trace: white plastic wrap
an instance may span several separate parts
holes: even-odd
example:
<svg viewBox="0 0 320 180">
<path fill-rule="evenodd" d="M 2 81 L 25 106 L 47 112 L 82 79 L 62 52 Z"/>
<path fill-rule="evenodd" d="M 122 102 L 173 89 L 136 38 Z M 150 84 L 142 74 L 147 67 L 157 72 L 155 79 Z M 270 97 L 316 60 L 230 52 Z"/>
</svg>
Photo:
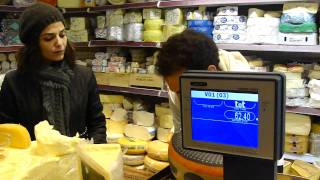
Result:
<svg viewBox="0 0 320 180">
<path fill-rule="evenodd" d="M 97 28 L 96 30 L 95 28 L 95 37 L 98 39 L 106 39 L 107 37 L 107 29 L 106 28 L 102 28 L 102 29 Z"/>
<path fill-rule="evenodd" d="M 131 11 L 133 12 L 129 12 L 125 13 L 123 21 L 124 24 L 137 23 L 142 23 L 142 13 L 138 11 Z"/>
<path fill-rule="evenodd" d="M 131 23 L 133 24 L 129 24 L 125 25 L 125 37 L 124 37 L 126 41 L 142 42 L 143 40 L 143 29 L 144 27 L 142 23 Z"/>
<path fill-rule="evenodd" d="M 310 80 L 308 84 L 310 96 L 311 99 L 315 100 L 320 101 L 320 80 L 319 80 L 314 79 Z"/>
<path fill-rule="evenodd" d="M 36 3 L 38 1 L 36 0 L 13 0 L 13 5 L 17 7 L 27 7 L 32 5 Z"/>
<path fill-rule="evenodd" d="M 110 26 L 112 27 L 108 27 L 107 30 L 107 40 L 112 41 L 123 41 L 124 37 L 122 36 L 124 36 L 123 29 L 122 27 L 114 26 Z"/>
<path fill-rule="evenodd" d="M 290 98 L 301 97 L 305 97 L 309 96 L 309 89 L 307 88 L 292 88 L 290 89 L 286 89 L 286 97 Z"/>
</svg>

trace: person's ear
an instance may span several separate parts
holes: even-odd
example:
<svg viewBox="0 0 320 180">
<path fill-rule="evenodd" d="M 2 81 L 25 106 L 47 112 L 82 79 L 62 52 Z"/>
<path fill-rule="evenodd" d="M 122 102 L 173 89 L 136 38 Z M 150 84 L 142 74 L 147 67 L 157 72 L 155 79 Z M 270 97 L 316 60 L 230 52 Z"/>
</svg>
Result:
<svg viewBox="0 0 320 180">
<path fill-rule="evenodd" d="M 208 67 L 208 71 L 213 72 L 218 70 L 216 66 L 214 65 L 209 65 Z"/>
</svg>

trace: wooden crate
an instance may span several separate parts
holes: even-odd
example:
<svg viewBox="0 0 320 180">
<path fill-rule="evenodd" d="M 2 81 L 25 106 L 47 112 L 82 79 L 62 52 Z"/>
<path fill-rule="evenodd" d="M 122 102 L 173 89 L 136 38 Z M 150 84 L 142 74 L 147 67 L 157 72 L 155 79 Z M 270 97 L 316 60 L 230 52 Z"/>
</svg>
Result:
<svg viewBox="0 0 320 180">
<path fill-rule="evenodd" d="M 155 174 L 155 173 L 152 172 L 147 170 L 139 170 L 133 167 L 128 166 L 124 165 L 124 170 L 123 168 L 124 174 L 124 179 L 127 180 L 145 180 L 149 178 Z"/>
<path fill-rule="evenodd" d="M 142 87 L 149 87 L 154 88 L 163 89 L 164 85 L 164 82 L 162 77 L 155 74 L 142 74 L 133 73 L 131 74 L 130 75 L 129 85 L 131 86 Z"/>
<path fill-rule="evenodd" d="M 129 84 L 130 74 L 124 73 L 95 73 L 96 79 L 98 84 L 101 85 L 117 86 L 120 87 L 129 87 Z"/>
</svg>

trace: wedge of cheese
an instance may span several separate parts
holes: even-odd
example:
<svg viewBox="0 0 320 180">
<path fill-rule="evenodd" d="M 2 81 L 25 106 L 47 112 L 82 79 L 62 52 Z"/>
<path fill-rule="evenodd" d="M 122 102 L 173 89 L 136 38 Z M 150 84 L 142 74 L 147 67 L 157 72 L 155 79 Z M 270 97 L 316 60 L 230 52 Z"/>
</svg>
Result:
<svg viewBox="0 0 320 180">
<path fill-rule="evenodd" d="M 28 131 L 24 126 L 17 124 L 0 124 L 0 136 L 2 135 L 3 137 L 0 139 L 4 142 L 0 142 L 1 144 L 6 142 L 3 141 L 7 141 L 10 147 L 17 148 L 27 148 L 29 147 L 31 143 L 31 139 Z M 4 136 L 9 136 L 11 138 L 9 139 L 5 139 Z"/>
<path fill-rule="evenodd" d="M 124 132 L 124 130 L 126 126 L 128 123 L 128 121 L 124 120 L 126 121 L 118 121 L 110 120 L 106 120 L 107 133 L 114 133 L 123 134 Z"/>
<path fill-rule="evenodd" d="M 118 108 L 114 110 L 110 118 L 111 120 L 116 121 L 127 121 L 128 117 L 127 115 L 127 111 L 125 109 L 121 108 Z"/>
<path fill-rule="evenodd" d="M 286 113 L 285 122 L 285 133 L 288 134 L 300 135 L 305 136 L 309 135 L 311 128 L 311 120 L 310 116 L 298 114 L 292 113 Z"/>
<path fill-rule="evenodd" d="M 79 155 L 82 161 L 93 169 L 107 180 L 113 180 L 115 179 L 120 180 L 124 179 L 123 176 L 123 164 L 122 153 L 121 148 L 119 144 L 84 144 L 86 145 L 81 145 L 79 148 Z"/>
<path fill-rule="evenodd" d="M 132 124 L 128 124 L 125 128 L 125 134 L 126 136 L 131 138 L 138 139 L 146 141 L 148 141 L 154 138 L 155 137 L 155 133 L 156 131 L 155 127 L 148 127 L 137 125 Z"/>
<path fill-rule="evenodd" d="M 154 113 L 152 113 L 145 111 L 133 111 L 133 119 L 132 117 L 134 124 L 144 126 L 153 126 L 154 124 L 155 119 L 154 118 Z"/>
</svg>

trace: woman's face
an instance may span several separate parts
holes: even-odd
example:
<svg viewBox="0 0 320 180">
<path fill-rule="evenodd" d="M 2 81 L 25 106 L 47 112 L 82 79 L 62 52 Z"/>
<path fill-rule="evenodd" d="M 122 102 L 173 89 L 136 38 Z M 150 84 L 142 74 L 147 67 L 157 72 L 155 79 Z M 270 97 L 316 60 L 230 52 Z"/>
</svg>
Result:
<svg viewBox="0 0 320 180">
<path fill-rule="evenodd" d="M 59 61 L 63 60 L 67 43 L 67 38 L 65 30 L 65 28 L 62 22 L 56 22 L 49 25 L 41 32 L 40 37 L 39 44 L 41 51 L 42 55 L 46 60 L 53 61 Z"/>
</svg>

